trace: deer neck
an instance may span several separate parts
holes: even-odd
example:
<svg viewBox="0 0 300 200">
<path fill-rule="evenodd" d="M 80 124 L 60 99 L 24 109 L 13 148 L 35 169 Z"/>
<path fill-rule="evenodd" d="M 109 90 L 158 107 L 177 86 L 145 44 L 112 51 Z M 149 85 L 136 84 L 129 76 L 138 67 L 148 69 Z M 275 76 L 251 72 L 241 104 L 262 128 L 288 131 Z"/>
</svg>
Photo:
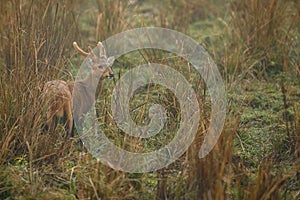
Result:
<svg viewBox="0 0 300 200">
<path fill-rule="evenodd" d="M 82 82 L 85 86 L 88 92 L 89 90 L 92 93 L 94 93 L 96 98 L 97 98 L 100 91 L 101 86 L 102 84 L 102 80 L 98 78 L 100 77 L 98 76 L 101 76 L 95 73 L 90 73 L 86 78 L 82 80 Z"/>
</svg>

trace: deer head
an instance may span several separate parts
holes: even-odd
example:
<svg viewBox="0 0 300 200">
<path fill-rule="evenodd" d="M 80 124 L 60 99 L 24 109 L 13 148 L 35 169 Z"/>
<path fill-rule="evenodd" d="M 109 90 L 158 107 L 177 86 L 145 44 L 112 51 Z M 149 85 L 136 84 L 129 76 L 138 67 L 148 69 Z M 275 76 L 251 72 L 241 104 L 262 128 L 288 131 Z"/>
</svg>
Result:
<svg viewBox="0 0 300 200">
<path fill-rule="evenodd" d="M 111 68 L 112 64 L 113 65 L 115 58 L 112 56 L 108 58 L 107 57 L 106 51 L 101 42 L 98 42 L 97 47 L 99 50 L 99 56 L 96 55 L 93 50 L 89 47 L 89 52 L 90 53 L 86 52 L 79 47 L 76 42 L 73 42 L 73 45 L 76 50 L 82 55 L 86 57 L 87 57 L 87 64 L 88 66 L 91 70 L 91 74 L 98 76 L 96 75 L 98 75 L 101 80 L 106 78 L 110 78 L 114 77 L 114 74 Z"/>
</svg>

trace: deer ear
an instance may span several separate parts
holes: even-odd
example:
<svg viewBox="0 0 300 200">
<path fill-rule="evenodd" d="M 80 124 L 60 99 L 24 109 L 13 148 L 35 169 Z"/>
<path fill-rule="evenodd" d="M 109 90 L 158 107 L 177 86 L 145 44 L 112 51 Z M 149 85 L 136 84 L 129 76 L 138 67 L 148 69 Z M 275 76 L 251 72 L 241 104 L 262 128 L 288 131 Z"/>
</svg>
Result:
<svg viewBox="0 0 300 200">
<path fill-rule="evenodd" d="M 106 58 L 106 52 L 104 47 L 102 43 L 100 42 L 98 42 L 97 46 L 100 52 L 99 51 L 100 57 L 105 56 Z"/>
<path fill-rule="evenodd" d="M 109 66 L 113 65 L 114 61 L 115 61 L 115 57 L 113 56 L 112 56 L 108 58 L 107 62 L 109 65 Z"/>
</svg>

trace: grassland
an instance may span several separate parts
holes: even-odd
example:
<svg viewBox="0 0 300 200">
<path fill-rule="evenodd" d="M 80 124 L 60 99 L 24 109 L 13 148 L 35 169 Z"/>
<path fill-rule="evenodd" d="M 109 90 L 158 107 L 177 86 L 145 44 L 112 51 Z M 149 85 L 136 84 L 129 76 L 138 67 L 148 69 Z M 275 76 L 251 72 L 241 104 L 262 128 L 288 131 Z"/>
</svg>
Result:
<svg viewBox="0 0 300 200">
<path fill-rule="evenodd" d="M 124 1 L 120 0 L 62 1 L 3 0 L 1 4 L 0 25 L 0 178 L 0 199 L 300 199 L 300 193 L 300 1 L 294 0 L 211 0 Z M 165 64 L 172 58 L 173 68 L 181 72 L 197 92 L 197 98 L 201 107 L 201 119 L 196 137 L 186 153 L 175 162 L 167 167 L 150 173 L 133 174 L 115 170 L 103 164 L 87 151 L 78 137 L 66 138 L 62 124 L 52 133 L 44 129 L 44 107 L 41 101 L 41 92 L 45 82 L 52 79 L 73 80 L 83 60 L 72 48 L 73 41 L 77 41 L 84 49 L 117 33 L 134 28 L 146 26 L 155 26 L 173 29 L 184 33 L 198 41 L 210 54 L 221 73 L 226 90 L 227 100 L 227 117 L 221 136 L 212 152 L 202 160 L 197 157 L 202 143 L 203 135 L 210 123 L 210 97 L 203 79 L 183 60 L 169 53 L 157 50 L 132 52 L 117 59 L 114 65 L 115 79 L 105 81 L 96 105 L 97 115 L 103 131 L 116 145 L 129 151 L 140 152 L 152 151 L 168 143 L 174 136 L 178 127 L 180 107 L 174 93 L 160 85 L 152 84 L 138 90 L 131 99 L 130 106 L 132 119 L 140 126 L 149 123 L 148 115 L 151 104 L 156 103 L 162 105 L 168 112 L 168 119 L 163 130 L 157 136 L 145 140 L 128 136 L 117 127 L 111 113 L 110 100 L 116 81 L 130 69 L 138 65 L 150 62 Z"/>
</svg>

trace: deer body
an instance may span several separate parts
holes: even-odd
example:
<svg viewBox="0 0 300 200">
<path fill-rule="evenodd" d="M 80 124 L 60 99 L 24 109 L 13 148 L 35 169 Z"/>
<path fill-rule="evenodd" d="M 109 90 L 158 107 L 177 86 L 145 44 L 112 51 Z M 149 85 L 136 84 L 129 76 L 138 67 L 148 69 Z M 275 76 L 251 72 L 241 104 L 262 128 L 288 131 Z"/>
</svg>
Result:
<svg viewBox="0 0 300 200">
<path fill-rule="evenodd" d="M 73 122 L 74 118 L 79 119 L 85 114 L 89 111 L 94 102 L 95 98 L 97 98 L 100 92 L 99 88 L 103 79 L 114 76 L 113 71 L 110 69 L 114 61 L 114 57 L 107 58 L 105 49 L 100 41 L 97 46 L 100 51 L 100 56 L 96 56 L 91 49 L 89 53 L 86 52 L 79 48 L 76 42 L 74 42 L 73 45 L 76 50 L 81 54 L 90 59 L 88 65 L 91 71 L 88 76 L 84 79 L 75 82 L 73 81 L 67 82 L 60 80 L 55 80 L 49 81 L 44 85 L 43 94 L 43 98 L 47 105 L 47 120 L 46 122 L 50 131 L 54 131 L 57 124 L 58 119 L 64 117 L 66 118 L 66 130 L 68 135 L 71 136 L 73 135 Z M 76 110 L 72 111 L 72 106 L 75 105 Z M 76 90 L 74 93 L 74 88 L 76 85 Z"/>
<path fill-rule="evenodd" d="M 57 122 L 59 118 L 65 117 L 66 119 L 67 132 L 71 135 L 72 130 L 73 126 L 72 109 L 72 94 L 68 87 L 66 82 L 61 80 L 54 80 L 46 83 L 43 90 L 44 93 L 43 96 L 47 104 L 47 122 L 46 122 L 51 132 L 53 132 L 56 126 Z"/>
</svg>

